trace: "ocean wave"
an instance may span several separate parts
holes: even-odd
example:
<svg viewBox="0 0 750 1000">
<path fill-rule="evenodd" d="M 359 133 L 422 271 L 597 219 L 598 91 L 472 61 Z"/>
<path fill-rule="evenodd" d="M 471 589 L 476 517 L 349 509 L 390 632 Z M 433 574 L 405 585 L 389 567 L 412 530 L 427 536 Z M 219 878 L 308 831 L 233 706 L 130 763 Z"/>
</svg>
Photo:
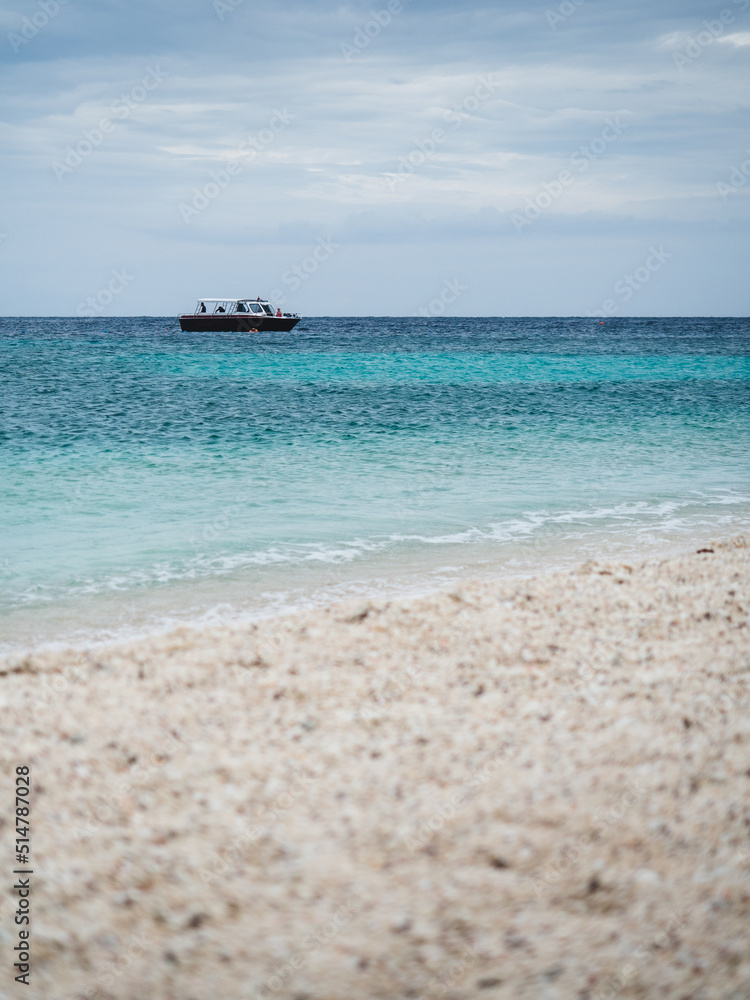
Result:
<svg viewBox="0 0 750 1000">
<path fill-rule="evenodd" d="M 722 491 L 712 494 L 697 491 L 685 497 L 635 501 L 566 510 L 535 509 L 507 519 L 447 532 L 395 532 L 327 541 L 279 543 L 256 549 L 185 555 L 120 572 L 74 578 L 58 584 L 46 583 L 17 588 L 9 580 L 0 592 L 0 605 L 9 608 L 50 605 L 60 601 L 108 595 L 126 595 L 182 583 L 242 577 L 255 570 L 256 580 L 262 580 L 264 571 L 320 566 L 339 567 L 358 564 L 364 572 L 381 557 L 402 553 L 407 556 L 422 550 L 446 549 L 445 555 L 458 567 L 464 559 L 473 563 L 476 550 L 483 548 L 497 560 L 517 555 L 514 547 L 549 545 L 575 547 L 584 542 L 605 552 L 617 537 L 624 534 L 644 542 L 656 536 L 688 534 L 699 528 L 737 530 L 750 526 L 750 495 L 733 491 Z M 736 509 L 732 512 L 722 512 L 728 505 Z"/>
</svg>

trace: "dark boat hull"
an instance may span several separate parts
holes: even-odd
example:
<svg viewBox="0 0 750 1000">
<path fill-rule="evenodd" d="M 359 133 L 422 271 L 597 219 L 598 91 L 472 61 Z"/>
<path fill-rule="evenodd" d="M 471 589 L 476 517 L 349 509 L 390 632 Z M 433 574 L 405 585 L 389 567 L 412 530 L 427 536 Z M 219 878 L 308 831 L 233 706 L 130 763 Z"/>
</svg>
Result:
<svg viewBox="0 0 750 1000">
<path fill-rule="evenodd" d="M 179 317 L 181 330 L 191 332 L 273 332 L 277 331 L 284 332 L 292 330 L 300 321 L 299 317 L 258 316 L 233 313 L 228 315 L 206 314 L 186 314 Z"/>
</svg>

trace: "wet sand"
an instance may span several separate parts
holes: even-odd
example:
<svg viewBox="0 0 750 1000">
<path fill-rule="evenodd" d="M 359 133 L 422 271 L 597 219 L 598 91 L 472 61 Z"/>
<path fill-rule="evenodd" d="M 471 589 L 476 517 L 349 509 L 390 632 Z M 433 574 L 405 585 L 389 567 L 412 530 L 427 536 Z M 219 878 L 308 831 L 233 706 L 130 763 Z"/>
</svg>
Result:
<svg viewBox="0 0 750 1000">
<path fill-rule="evenodd" d="M 32 997 L 53 1000 L 229 1000 L 273 996 L 298 1000 L 422 997 L 557 1000 L 615 997 L 736 998 L 750 997 L 750 535 L 673 558 L 640 564 L 588 563 L 571 572 L 458 587 L 424 599 L 352 603 L 233 629 L 179 632 L 122 646 L 11 657 L 0 666 L 3 773 L 30 763 L 33 779 Z M 6 960 L 18 937 L 8 896 L 1 921 Z M 2 826 L 4 858 L 12 859 L 12 825 Z M 6 969 L 0 999 L 21 991 Z M 10 817 L 11 780 L 6 778 L 4 818 Z"/>
</svg>

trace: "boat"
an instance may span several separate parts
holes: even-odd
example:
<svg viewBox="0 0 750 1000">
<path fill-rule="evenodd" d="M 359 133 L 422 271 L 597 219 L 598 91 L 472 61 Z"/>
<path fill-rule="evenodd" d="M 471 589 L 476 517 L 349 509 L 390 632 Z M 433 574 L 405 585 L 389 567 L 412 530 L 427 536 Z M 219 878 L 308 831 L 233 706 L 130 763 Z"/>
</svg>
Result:
<svg viewBox="0 0 750 1000">
<path fill-rule="evenodd" d="M 300 316 L 295 313 L 282 313 L 280 308 L 274 309 L 268 300 L 257 297 L 256 299 L 240 298 L 199 298 L 194 313 L 180 314 L 179 319 L 182 331 L 197 332 L 233 332 L 290 331 L 300 322 Z"/>
</svg>

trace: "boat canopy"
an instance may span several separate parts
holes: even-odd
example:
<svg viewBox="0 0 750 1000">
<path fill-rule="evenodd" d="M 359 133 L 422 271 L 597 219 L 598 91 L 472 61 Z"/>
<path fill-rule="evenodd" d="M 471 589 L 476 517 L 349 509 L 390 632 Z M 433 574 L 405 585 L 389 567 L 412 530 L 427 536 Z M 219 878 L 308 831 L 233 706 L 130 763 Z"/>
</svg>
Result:
<svg viewBox="0 0 750 1000">
<path fill-rule="evenodd" d="M 275 312 L 267 300 L 258 298 L 254 299 L 220 298 L 200 298 L 196 304 L 195 314 L 242 314 L 274 316 Z"/>
</svg>

